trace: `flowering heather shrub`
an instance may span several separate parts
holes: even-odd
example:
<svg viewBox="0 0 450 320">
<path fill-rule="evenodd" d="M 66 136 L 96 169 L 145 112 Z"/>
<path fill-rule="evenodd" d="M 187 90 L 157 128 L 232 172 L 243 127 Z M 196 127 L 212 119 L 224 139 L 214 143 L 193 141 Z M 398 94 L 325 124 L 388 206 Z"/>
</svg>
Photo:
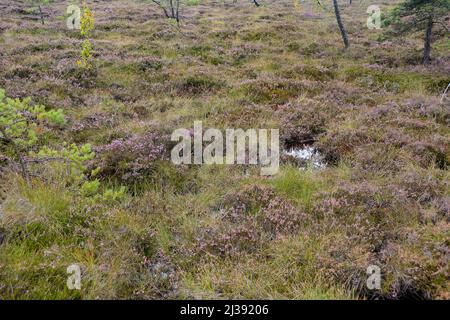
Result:
<svg viewBox="0 0 450 320">
<path fill-rule="evenodd" d="M 145 72 L 152 71 L 156 71 L 161 70 L 164 65 L 164 61 L 159 58 L 155 57 L 146 57 L 144 58 L 140 58 L 137 63 L 136 61 L 137 68 L 141 71 Z"/>
<path fill-rule="evenodd" d="M 245 58 L 257 56 L 259 54 L 260 50 L 260 46 L 253 44 L 249 43 L 245 43 L 238 46 L 235 46 L 230 49 L 228 53 L 234 59 L 234 63 L 237 64 L 241 63 Z"/>
<path fill-rule="evenodd" d="M 385 209 L 389 207 L 392 209 L 403 201 L 402 197 L 402 193 L 398 186 L 390 185 L 379 185 L 366 181 L 365 181 L 358 184 L 350 183 L 340 185 L 338 189 L 333 192 L 335 198 L 346 199 L 346 205 L 350 207 L 358 208 L 358 207 L 363 209 L 361 214 L 369 214 L 373 211 L 379 209 Z M 397 211 L 397 216 L 402 212 Z M 358 209 L 354 210 L 358 212 Z M 413 212 L 407 212 L 410 214 Z"/>
<path fill-rule="evenodd" d="M 393 159 L 389 159 L 389 150 L 393 150 L 394 147 L 399 149 L 398 153 L 403 153 L 405 159 L 414 160 L 414 162 L 424 168 L 435 166 L 444 169 L 449 166 L 450 160 L 450 139 L 449 139 L 438 134 L 434 134 L 423 139 L 417 138 L 415 135 L 411 134 L 411 130 L 400 130 L 389 127 L 380 132 L 380 143 L 367 145 L 364 151 L 357 147 L 353 149 L 355 161 L 362 163 L 366 162 L 374 170 L 385 162 Z M 405 162 L 398 158 L 396 163 L 392 162 L 392 167 L 399 169 L 405 167 Z M 424 127 L 420 129 L 416 126 L 415 130 L 430 130 L 430 128 Z M 370 159 L 370 154 L 378 153 L 378 156 Z M 385 153 L 383 160 L 383 153 Z"/>
<path fill-rule="evenodd" d="M 412 160 L 423 168 L 434 166 L 445 169 L 450 162 L 450 140 L 442 134 L 446 120 L 445 111 L 440 107 L 426 108 L 426 104 L 432 106 L 421 99 L 403 104 L 392 103 L 371 108 L 361 117 L 350 122 L 351 126 L 347 128 L 337 127 L 328 131 L 319 141 L 318 146 L 328 159 L 336 161 L 345 158 L 351 161 L 351 163 L 367 172 L 392 171 L 397 172 Z"/>
<path fill-rule="evenodd" d="M 409 145 L 408 144 L 408 149 L 410 150 L 418 164 L 419 164 L 423 167 L 428 167 L 436 164 L 439 168 L 444 169 L 448 168 L 450 161 L 450 139 L 436 135 L 434 141 L 416 141 Z"/>
<path fill-rule="evenodd" d="M 419 207 L 411 200 L 407 198 L 404 191 L 396 185 L 389 185 L 381 187 L 368 182 L 357 184 L 343 184 L 336 190 L 328 193 L 324 193 L 318 200 L 313 211 L 319 222 L 326 223 L 331 225 L 338 224 L 345 230 L 348 236 L 361 238 L 370 247 L 370 252 L 377 253 L 386 245 L 388 239 L 392 239 L 396 237 L 405 223 L 419 221 Z"/>
<path fill-rule="evenodd" d="M 105 126 L 111 127 L 114 122 L 111 117 L 105 114 L 99 113 L 95 113 L 87 116 L 80 120 L 73 123 L 69 129 L 73 134 L 78 134 L 84 131 L 94 129 L 99 129 Z"/>
<path fill-rule="evenodd" d="M 77 67 L 76 63 L 73 62 L 73 59 L 69 58 L 62 58 L 58 60 L 56 65 L 52 70 L 55 76 L 64 79 L 73 78 L 77 73 Z M 69 52 L 67 52 L 67 55 L 69 55 Z"/>
<path fill-rule="evenodd" d="M 143 265 L 146 270 L 141 270 L 144 272 L 148 272 L 151 278 L 149 285 L 154 293 L 158 298 L 162 298 L 167 299 L 176 296 L 176 292 L 177 288 L 176 283 L 178 279 L 177 278 L 176 268 L 170 258 L 161 251 L 159 251 L 149 258 L 145 254 L 143 257 Z M 137 296 L 141 295 L 140 299 L 141 298 L 145 298 L 145 290 L 141 291 L 143 292 L 136 291 L 133 293 Z"/>
<path fill-rule="evenodd" d="M 336 74 L 334 71 L 329 68 L 324 66 L 303 65 L 297 67 L 297 70 L 302 76 L 312 80 L 323 81 L 327 81 L 335 78 Z"/>
<path fill-rule="evenodd" d="M 449 256 L 448 244 L 445 238 L 445 222 L 434 225 L 422 226 L 419 234 L 415 228 L 403 228 L 394 236 L 383 238 L 384 246 L 377 252 L 370 252 L 370 248 L 362 241 L 358 241 L 362 238 L 353 237 L 340 231 L 335 237 L 334 241 L 326 245 L 328 254 L 322 255 L 320 258 L 322 269 L 327 278 L 343 283 L 361 297 L 371 298 L 394 299 L 410 298 L 415 299 L 431 299 L 430 293 L 433 292 L 437 295 L 446 294 L 448 290 L 448 271 L 446 267 Z M 379 265 L 383 272 L 383 278 L 381 291 L 374 291 L 368 290 L 365 284 L 367 266 L 371 264 Z M 336 226 L 334 229 L 330 233 L 336 232 Z"/>
<path fill-rule="evenodd" d="M 448 226 L 447 222 L 442 221 L 435 224 L 430 224 L 421 227 L 420 232 L 416 230 L 412 229 L 405 230 L 406 240 L 389 243 L 385 250 L 380 254 L 385 272 L 385 285 L 382 293 L 384 297 L 392 299 L 410 298 L 415 299 L 428 299 L 433 298 L 448 299 L 449 285 L 449 275 L 448 263 L 450 256 L 448 237 Z"/>
<path fill-rule="evenodd" d="M 264 124 L 272 115 L 271 109 L 266 108 L 265 106 L 257 105 L 251 105 L 239 106 L 238 108 L 234 108 L 226 109 L 221 113 L 214 117 L 214 122 L 220 125 L 231 126 L 236 128 L 240 128 L 244 129 L 253 128 L 257 125 L 261 127 L 263 122 Z"/>
<path fill-rule="evenodd" d="M 142 135 L 135 135 L 131 137 L 122 139 L 117 139 L 106 145 L 101 146 L 96 149 L 99 154 L 96 165 L 100 167 L 100 174 L 104 175 L 119 176 L 122 180 L 130 182 L 143 179 L 148 174 L 153 171 L 156 161 L 164 159 L 166 155 L 166 147 L 163 142 L 166 138 L 155 132 L 149 132 Z"/>
<path fill-rule="evenodd" d="M 323 47 L 322 43 L 316 42 L 312 42 L 302 47 L 299 52 L 302 55 L 308 57 L 314 57 L 318 56 L 323 53 Z"/>
<path fill-rule="evenodd" d="M 277 111 L 277 115 L 280 120 L 281 138 L 287 148 L 307 144 L 312 144 L 317 136 L 324 132 L 324 127 L 327 117 L 326 113 L 320 110 L 317 110 L 317 106 L 312 106 L 308 104 L 304 105 L 300 105 L 288 103 L 279 107 Z"/>
<path fill-rule="evenodd" d="M 429 298 L 429 292 L 445 292 L 445 261 L 448 261 L 448 246 L 445 239 L 446 209 L 448 200 L 445 193 L 445 177 L 443 171 L 436 169 L 431 171 L 414 167 L 397 176 L 391 183 L 379 186 L 369 182 L 354 184 L 341 184 L 333 191 L 318 196 L 313 212 L 316 220 L 308 230 L 314 234 L 322 234 L 326 232 L 336 234 L 337 240 L 327 246 L 328 256 L 320 257 L 325 273 L 338 281 L 346 284 L 360 296 L 371 297 L 374 293 L 368 291 L 360 279 L 364 279 L 365 268 L 370 264 L 377 264 L 383 271 L 383 287 L 381 292 L 376 293 L 378 297 L 394 299 L 405 297 L 416 298 Z"/>
<path fill-rule="evenodd" d="M 425 116 L 429 119 L 432 119 L 438 123 L 444 125 L 450 126 L 450 112 L 449 103 L 440 103 L 440 99 L 436 98 L 429 98 L 424 100 L 424 102 L 418 102 L 413 100 L 408 101 L 406 105 L 409 106 L 415 106 L 419 116 Z"/>
<path fill-rule="evenodd" d="M 261 246 L 273 239 L 287 235 L 297 231 L 300 222 L 306 222 L 306 216 L 284 199 L 276 195 L 273 189 L 263 186 L 250 186 L 239 192 L 226 196 L 223 201 L 222 218 L 225 222 L 222 226 L 214 229 L 210 228 L 203 230 L 202 234 L 198 239 L 198 244 L 196 249 L 200 251 L 207 251 L 221 255 L 234 256 L 247 252 L 256 253 L 258 248 L 257 245 Z"/>
<path fill-rule="evenodd" d="M 391 185 L 380 187 L 367 182 L 358 184 L 342 184 L 337 190 L 324 194 L 319 198 L 313 211 L 317 221 L 311 225 L 310 232 L 320 234 L 328 233 L 337 238 L 326 246 L 328 254 L 320 257 L 323 269 L 327 276 L 345 284 L 361 296 L 372 297 L 373 292 L 368 291 L 363 280 L 365 280 L 365 271 L 368 265 L 375 264 L 381 267 L 384 277 L 382 292 L 374 293 L 381 297 L 394 297 L 401 294 L 416 294 L 421 295 L 418 284 L 409 275 L 408 268 L 400 262 L 395 270 L 386 262 L 387 257 L 396 254 L 396 247 L 403 246 L 408 234 L 407 226 L 419 222 L 419 207 L 407 198 L 405 192 L 396 185 Z M 353 257 L 359 257 L 356 261 Z"/>
<path fill-rule="evenodd" d="M 40 76 L 39 71 L 38 73 L 35 69 L 25 66 L 17 66 L 15 67 L 9 68 L 4 77 L 7 79 L 23 78 L 36 77 Z"/>
<path fill-rule="evenodd" d="M 246 187 L 243 191 L 227 196 L 224 200 L 225 212 L 224 219 L 234 223 L 240 223 L 246 220 L 250 222 L 255 222 L 266 232 L 274 236 L 288 233 L 295 230 L 300 219 L 304 219 L 304 215 L 300 212 L 284 199 L 276 195 L 275 191 L 272 188 L 257 186 Z"/>
<path fill-rule="evenodd" d="M 370 144 L 357 146 L 350 153 L 345 156 L 345 162 L 350 164 L 355 169 L 354 176 L 365 179 L 369 176 L 383 175 L 388 176 L 393 176 L 401 172 L 410 161 L 410 157 L 406 151 L 399 147 L 394 142 L 392 145 L 388 145 L 380 143 L 372 143 Z"/>
<path fill-rule="evenodd" d="M 223 200 L 221 204 L 226 209 L 226 218 L 232 222 L 239 222 L 242 217 L 247 213 L 256 213 L 261 209 L 268 206 L 271 200 L 276 196 L 274 190 L 268 187 L 255 185 L 256 186 L 249 186 L 244 188 L 244 190 L 234 193 L 226 195 Z"/>
<path fill-rule="evenodd" d="M 284 235 L 288 234 L 293 233 L 297 230 L 300 223 L 305 223 L 307 218 L 305 214 L 301 212 L 283 199 L 279 197 L 275 197 L 277 198 L 272 199 L 267 207 L 263 209 L 262 215 L 262 219 L 261 223 L 265 231 L 275 236 Z"/>
<path fill-rule="evenodd" d="M 426 204 L 438 199 L 444 197 L 449 187 L 449 181 L 445 180 L 443 172 L 439 170 L 432 171 L 414 167 L 405 172 L 399 177 L 400 185 L 405 191 L 408 197 L 417 201 L 421 204 Z"/>
<path fill-rule="evenodd" d="M 373 138 L 369 135 L 366 128 L 362 127 L 356 129 L 346 129 L 348 128 L 331 130 L 324 135 L 318 142 L 317 145 L 318 149 L 322 152 L 325 157 L 325 160 L 330 163 L 336 163 L 345 156 L 353 152 L 357 146 L 364 145 L 373 142 Z"/>
<path fill-rule="evenodd" d="M 215 90 L 223 86 L 222 82 L 206 74 L 197 74 L 195 75 L 189 76 L 183 79 L 178 83 L 177 88 L 178 92 L 181 94 L 185 93 L 190 94 L 203 94 L 203 93 Z"/>
<path fill-rule="evenodd" d="M 198 239 L 198 243 L 195 249 L 199 252 L 208 252 L 224 256 L 238 256 L 245 252 L 255 252 L 257 245 L 261 243 L 260 235 L 253 227 L 245 225 L 238 225 L 234 227 L 224 230 L 218 230 L 210 228 L 206 229 Z"/>
<path fill-rule="evenodd" d="M 319 83 L 313 82 L 306 80 L 296 80 L 279 78 L 265 75 L 257 79 L 244 80 L 240 85 L 241 88 L 250 100 L 255 103 L 260 103 L 277 104 L 286 103 L 289 99 L 294 98 L 306 93 L 315 92 L 315 93 L 320 92 Z"/>
</svg>

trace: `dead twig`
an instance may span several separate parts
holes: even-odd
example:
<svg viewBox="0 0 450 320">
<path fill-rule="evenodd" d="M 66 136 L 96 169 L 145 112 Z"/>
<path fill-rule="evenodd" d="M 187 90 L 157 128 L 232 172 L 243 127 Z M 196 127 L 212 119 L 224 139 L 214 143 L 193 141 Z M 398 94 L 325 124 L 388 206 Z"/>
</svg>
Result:
<svg viewBox="0 0 450 320">
<path fill-rule="evenodd" d="M 439 102 L 443 103 L 445 96 L 446 98 L 447 93 L 450 88 L 450 83 L 449 83 L 443 94 L 441 98 L 441 101 Z"/>
</svg>

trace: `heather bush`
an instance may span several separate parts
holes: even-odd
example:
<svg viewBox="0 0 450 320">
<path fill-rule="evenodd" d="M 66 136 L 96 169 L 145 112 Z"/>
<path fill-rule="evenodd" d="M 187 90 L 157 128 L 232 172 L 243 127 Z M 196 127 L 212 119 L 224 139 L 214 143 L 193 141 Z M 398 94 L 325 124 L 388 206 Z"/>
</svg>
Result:
<svg viewBox="0 0 450 320">
<path fill-rule="evenodd" d="M 449 139 L 441 136 L 437 136 L 427 141 L 415 141 L 406 147 L 413 154 L 416 161 L 418 163 L 423 167 L 427 167 L 435 165 L 444 170 L 450 165 L 449 158 L 450 143 Z"/>
<path fill-rule="evenodd" d="M 73 134 L 75 140 L 82 140 L 80 141 L 86 140 L 90 138 L 92 141 L 92 133 L 97 132 L 101 129 L 105 127 L 112 127 L 115 123 L 114 119 L 113 119 L 105 113 L 94 113 L 87 116 L 77 121 L 73 121 L 68 129 L 70 130 L 71 134 Z"/>
<path fill-rule="evenodd" d="M 395 299 L 403 297 L 418 298 L 429 298 L 428 294 L 430 287 L 443 285 L 440 279 L 431 279 L 426 272 L 412 271 L 411 266 L 421 264 L 433 272 L 441 272 L 443 256 L 430 263 L 417 251 L 419 246 L 426 246 L 433 242 L 426 244 L 425 239 L 419 240 L 415 234 L 416 240 L 412 241 L 411 231 L 419 224 L 423 224 L 423 210 L 429 211 L 429 205 L 433 202 L 428 190 L 432 189 L 442 196 L 442 190 L 428 181 L 428 186 L 418 187 L 423 205 L 425 200 L 429 204 L 422 208 L 414 199 L 410 199 L 411 189 L 411 182 L 410 172 L 403 177 L 404 181 L 400 186 L 394 184 L 381 187 L 368 183 L 356 185 L 341 185 L 337 190 L 319 197 L 321 200 L 316 202 L 315 216 L 318 221 L 313 226 L 312 232 L 321 234 L 327 230 L 331 233 L 338 233 L 339 241 L 328 247 L 329 257 L 323 257 L 324 269 L 327 273 L 334 270 L 329 276 L 347 285 L 362 296 L 371 297 L 379 297 Z M 385 271 L 382 292 L 369 292 L 361 280 L 367 264 L 377 264 Z M 365 256 L 366 261 L 352 261 L 351 257 L 358 255 Z M 432 245 L 443 244 L 442 239 Z M 335 225 L 339 225 L 339 230 L 335 229 Z M 442 227 L 436 226 L 437 230 Z M 438 220 L 433 221 L 439 224 Z"/>
<path fill-rule="evenodd" d="M 324 132 L 324 127 L 328 116 L 324 111 L 315 109 L 309 104 L 301 105 L 290 103 L 278 107 L 277 111 L 277 115 L 280 120 L 281 138 L 286 148 L 311 144 L 315 142 L 318 136 Z"/>
<path fill-rule="evenodd" d="M 357 146 L 364 145 L 372 142 L 373 138 L 368 133 L 366 128 L 359 128 L 355 129 L 351 128 L 342 128 L 340 127 L 333 130 L 328 131 L 317 141 L 317 148 L 321 151 L 324 156 L 326 161 L 330 163 L 336 163 L 347 155 L 351 154 Z"/>
<path fill-rule="evenodd" d="M 269 187 L 255 185 L 246 187 L 241 191 L 225 196 L 220 205 L 220 218 L 225 222 L 218 227 L 208 228 L 201 230 L 201 235 L 197 240 L 197 250 L 201 252 L 206 251 L 225 256 L 236 256 L 246 253 L 250 253 L 259 254 L 264 247 L 272 240 L 294 233 L 298 230 L 299 224 L 306 222 L 306 216 L 283 198 L 276 195 L 273 189 Z"/>
<path fill-rule="evenodd" d="M 266 76 L 256 79 L 247 80 L 240 84 L 240 89 L 251 102 L 258 103 L 280 104 L 285 103 L 292 99 L 309 92 L 319 90 L 319 88 L 315 88 L 311 83 L 303 81 L 287 79 L 281 79 L 269 76 Z"/>
<path fill-rule="evenodd" d="M 382 253 L 382 260 L 386 272 L 384 289 L 382 293 L 385 298 L 396 299 L 448 299 L 449 285 L 448 280 L 449 272 L 447 266 L 450 253 L 448 249 L 449 245 L 445 230 L 447 223 L 443 221 L 438 221 L 435 223 L 429 223 L 422 225 L 419 229 L 411 228 L 405 230 L 405 241 L 391 242 Z"/>
<path fill-rule="evenodd" d="M 220 127 L 234 126 L 235 127 L 244 129 L 253 128 L 258 124 L 266 123 L 270 121 L 271 112 L 272 110 L 260 105 L 255 105 L 253 104 L 251 105 L 240 106 L 236 108 L 228 108 L 219 114 L 214 118 L 214 122 Z"/>
<path fill-rule="evenodd" d="M 398 177 L 401 186 L 407 196 L 412 199 L 423 205 L 430 204 L 434 201 L 440 198 L 444 198 L 450 182 L 445 176 L 445 172 L 437 169 L 425 169 L 415 166 L 411 166 Z"/>
<path fill-rule="evenodd" d="M 251 226 L 242 225 L 222 230 L 218 230 L 209 228 L 203 230 L 197 240 L 197 244 L 195 251 L 200 253 L 207 252 L 222 256 L 238 256 L 244 253 L 253 253 L 258 252 L 259 247 L 262 245 L 260 235 Z"/>
<path fill-rule="evenodd" d="M 334 79 L 336 77 L 336 73 L 332 70 L 329 68 L 323 66 L 315 67 L 317 66 L 305 65 L 307 66 L 302 66 L 295 71 L 300 73 L 300 74 L 308 79 L 324 82 Z"/>
<path fill-rule="evenodd" d="M 233 62 L 235 65 L 239 65 L 253 57 L 256 57 L 260 52 L 260 48 L 261 47 L 256 44 L 246 43 L 243 44 L 238 46 L 235 46 L 229 49 L 229 54 L 233 58 Z"/>
<path fill-rule="evenodd" d="M 378 175 L 390 176 L 394 176 L 404 168 L 411 160 L 409 153 L 398 146 L 399 142 L 398 140 L 387 146 L 384 144 L 375 142 L 370 144 L 357 146 L 353 149 L 352 153 L 345 155 L 345 162 L 350 164 L 358 171 L 354 174 L 362 177 L 374 177 Z"/>
<path fill-rule="evenodd" d="M 156 57 L 147 57 L 139 60 L 136 64 L 137 69 L 143 72 L 158 71 L 162 69 L 164 65 L 164 61 L 163 60 Z"/>
<path fill-rule="evenodd" d="M 166 147 L 163 142 L 165 139 L 162 135 L 156 132 L 148 132 L 141 135 L 136 135 L 126 138 L 116 139 L 105 145 L 97 147 L 98 156 L 94 163 L 100 168 L 99 174 L 105 176 L 115 176 L 126 182 L 130 182 L 142 180 L 154 170 L 157 161 L 165 159 L 166 155 Z"/>
<path fill-rule="evenodd" d="M 199 94 L 203 94 L 206 92 L 213 91 L 219 89 L 223 85 L 221 81 L 219 81 L 208 75 L 202 74 L 195 75 L 189 76 L 181 80 L 177 86 L 177 90 L 182 94 L 186 93 L 195 95 Z"/>
</svg>

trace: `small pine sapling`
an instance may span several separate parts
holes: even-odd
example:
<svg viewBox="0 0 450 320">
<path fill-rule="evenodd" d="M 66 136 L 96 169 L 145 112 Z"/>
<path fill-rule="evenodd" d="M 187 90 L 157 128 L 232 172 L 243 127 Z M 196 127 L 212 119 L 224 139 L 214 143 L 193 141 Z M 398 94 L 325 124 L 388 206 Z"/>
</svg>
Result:
<svg viewBox="0 0 450 320">
<path fill-rule="evenodd" d="M 65 121 L 62 110 L 54 110 L 46 111 L 44 106 L 40 105 L 30 105 L 31 98 L 19 99 L 6 98 L 4 89 L 0 89 L 0 149 L 7 159 L 18 167 L 25 180 L 29 181 L 28 163 L 32 160 L 27 158 L 37 143 L 39 133 L 43 132 L 46 125 L 63 125 Z"/>
</svg>

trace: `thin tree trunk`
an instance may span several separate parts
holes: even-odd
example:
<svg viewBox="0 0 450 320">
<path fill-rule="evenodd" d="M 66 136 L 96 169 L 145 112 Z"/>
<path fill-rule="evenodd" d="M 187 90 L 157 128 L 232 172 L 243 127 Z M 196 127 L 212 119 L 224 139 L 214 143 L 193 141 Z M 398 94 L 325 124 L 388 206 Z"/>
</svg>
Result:
<svg viewBox="0 0 450 320">
<path fill-rule="evenodd" d="M 163 11 L 165 16 L 167 17 L 165 18 L 170 18 L 170 16 L 166 9 L 161 3 L 162 2 L 158 2 L 157 0 L 152 0 L 152 2 L 153 2 L 159 6 Z"/>
<path fill-rule="evenodd" d="M 433 24 L 433 19 L 431 15 L 428 20 L 428 21 L 424 42 L 424 43 L 423 64 L 427 65 L 430 63 L 431 57 L 430 59 L 431 51 L 432 32 Z"/>
<path fill-rule="evenodd" d="M 171 16 L 172 20 L 173 19 L 177 18 L 175 16 L 175 14 L 173 0 L 170 0 Z"/>
<path fill-rule="evenodd" d="M 21 155 L 20 157 L 19 155 L 19 164 L 21 168 L 22 174 L 27 184 L 31 183 L 30 182 L 30 179 L 27 167 L 25 162 Z"/>
<path fill-rule="evenodd" d="M 41 21 L 41 22 L 44 26 L 45 23 L 44 22 L 44 17 L 42 9 L 40 5 L 38 7 L 40 15 Z"/>
<path fill-rule="evenodd" d="M 347 31 L 346 31 L 341 18 L 339 7 L 337 1 L 338 0 L 333 0 L 333 3 L 336 17 L 339 28 L 342 36 L 345 47 L 346 48 L 348 48 L 350 44 L 349 43 Z"/>
</svg>

